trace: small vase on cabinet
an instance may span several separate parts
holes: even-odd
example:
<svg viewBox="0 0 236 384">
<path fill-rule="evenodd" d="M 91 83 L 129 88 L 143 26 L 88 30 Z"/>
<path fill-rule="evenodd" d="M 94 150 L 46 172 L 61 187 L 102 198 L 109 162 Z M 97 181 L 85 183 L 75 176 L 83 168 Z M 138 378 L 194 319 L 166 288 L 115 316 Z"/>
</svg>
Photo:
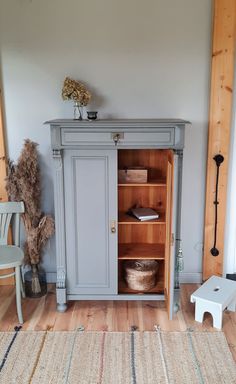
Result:
<svg viewBox="0 0 236 384">
<path fill-rule="evenodd" d="M 79 104 L 79 102 L 75 101 L 74 106 L 74 120 L 83 120 L 83 105 Z"/>
</svg>

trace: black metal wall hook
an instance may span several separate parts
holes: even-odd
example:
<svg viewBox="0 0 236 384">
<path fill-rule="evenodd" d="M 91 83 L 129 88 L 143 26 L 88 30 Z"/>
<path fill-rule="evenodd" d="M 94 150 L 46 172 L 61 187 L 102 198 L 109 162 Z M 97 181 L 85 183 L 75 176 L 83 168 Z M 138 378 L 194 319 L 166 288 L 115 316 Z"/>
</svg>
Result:
<svg viewBox="0 0 236 384">
<path fill-rule="evenodd" d="M 217 154 L 219 155 L 215 155 L 213 159 L 215 160 L 217 168 L 218 167 L 221 165 L 222 162 L 223 164 L 224 158 L 221 154 Z"/>
<path fill-rule="evenodd" d="M 217 167 L 216 180 L 215 199 L 213 203 L 215 206 L 215 219 L 214 238 L 214 244 L 211 250 L 210 251 L 213 257 L 214 255 L 215 257 L 219 255 L 219 251 L 216 246 L 217 242 L 217 233 L 218 215 L 218 204 L 219 206 L 218 195 L 219 177 L 219 169 L 224 160 L 224 157 L 220 154 L 218 154 L 214 156 L 213 160 L 215 160 L 216 166 Z"/>
</svg>

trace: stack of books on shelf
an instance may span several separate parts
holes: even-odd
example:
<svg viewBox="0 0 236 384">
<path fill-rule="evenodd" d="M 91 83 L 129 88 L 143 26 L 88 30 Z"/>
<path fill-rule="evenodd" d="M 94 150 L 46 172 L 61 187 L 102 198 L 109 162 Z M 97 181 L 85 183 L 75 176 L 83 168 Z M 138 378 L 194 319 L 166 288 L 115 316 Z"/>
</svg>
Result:
<svg viewBox="0 0 236 384">
<path fill-rule="evenodd" d="M 143 221 L 147 221 L 157 219 L 159 218 L 159 214 L 154 210 L 150 208 L 132 208 L 131 210 L 130 208 L 129 214 L 130 214 L 137 218 L 138 220 Z"/>
</svg>

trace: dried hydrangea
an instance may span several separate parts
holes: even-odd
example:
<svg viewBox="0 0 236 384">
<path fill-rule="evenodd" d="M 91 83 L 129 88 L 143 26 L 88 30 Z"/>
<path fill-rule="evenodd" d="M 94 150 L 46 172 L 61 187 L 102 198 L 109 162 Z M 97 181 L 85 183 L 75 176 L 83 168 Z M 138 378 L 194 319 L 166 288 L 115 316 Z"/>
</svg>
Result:
<svg viewBox="0 0 236 384">
<path fill-rule="evenodd" d="M 62 96 L 63 100 L 72 100 L 77 102 L 82 106 L 86 106 L 89 102 L 91 98 L 91 96 L 90 92 L 86 89 L 85 85 L 78 81 L 73 80 L 68 77 L 65 78 L 62 91 Z"/>
</svg>

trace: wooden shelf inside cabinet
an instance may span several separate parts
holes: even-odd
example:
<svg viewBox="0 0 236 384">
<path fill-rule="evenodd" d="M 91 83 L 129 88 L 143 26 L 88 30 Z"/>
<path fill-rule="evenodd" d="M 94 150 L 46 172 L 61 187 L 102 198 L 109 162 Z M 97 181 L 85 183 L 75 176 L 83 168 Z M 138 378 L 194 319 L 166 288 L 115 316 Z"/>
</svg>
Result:
<svg viewBox="0 0 236 384">
<path fill-rule="evenodd" d="M 156 244 L 140 243 L 121 243 L 119 244 L 118 253 L 118 260 L 147 259 L 164 260 L 165 258 L 165 246 L 164 244 L 160 244 L 154 243 Z"/>
<path fill-rule="evenodd" d="M 142 295 L 149 294 L 159 294 L 164 292 L 164 281 L 162 280 L 158 280 L 154 288 L 144 292 L 133 290 L 128 287 L 126 283 L 122 278 L 120 281 L 119 279 L 118 290 L 119 294 L 138 294 Z"/>
<path fill-rule="evenodd" d="M 145 221 L 141 221 L 136 218 L 129 215 L 124 212 L 119 212 L 118 219 L 118 224 L 124 225 L 128 224 L 132 224 L 137 225 L 135 224 L 142 225 L 152 225 L 161 224 L 165 224 L 165 213 L 161 212 L 159 212 L 159 218 L 157 219 Z"/>
<path fill-rule="evenodd" d="M 121 187 L 155 187 L 153 186 L 160 187 L 165 187 L 166 185 L 166 180 L 162 179 L 164 180 L 151 180 L 146 183 L 118 183 L 118 186 Z"/>
</svg>

